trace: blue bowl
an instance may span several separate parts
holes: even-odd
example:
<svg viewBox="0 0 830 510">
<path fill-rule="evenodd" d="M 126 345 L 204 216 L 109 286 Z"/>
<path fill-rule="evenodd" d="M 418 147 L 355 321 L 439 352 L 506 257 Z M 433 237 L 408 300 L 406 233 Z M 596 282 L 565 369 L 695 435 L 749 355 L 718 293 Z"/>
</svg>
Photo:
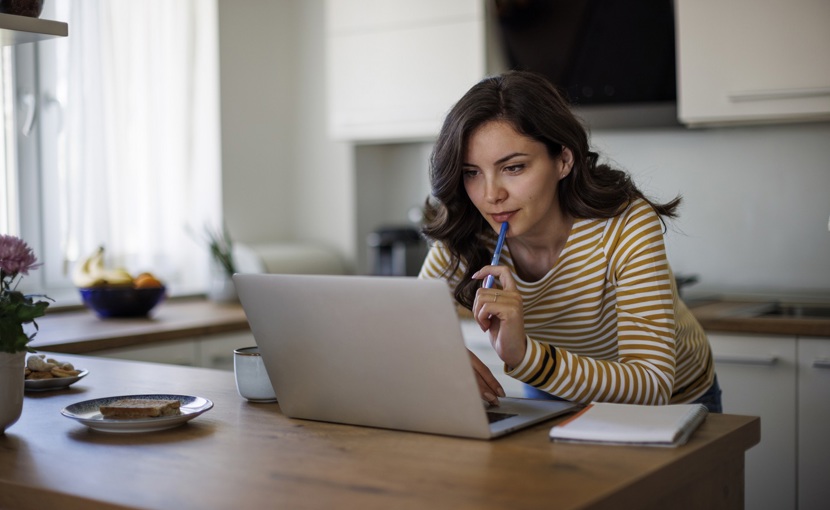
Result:
<svg viewBox="0 0 830 510">
<path fill-rule="evenodd" d="M 84 305 L 95 312 L 100 318 L 123 317 L 140 317 L 145 316 L 166 297 L 166 287 L 150 288 L 112 287 L 91 287 L 79 289 Z"/>
</svg>

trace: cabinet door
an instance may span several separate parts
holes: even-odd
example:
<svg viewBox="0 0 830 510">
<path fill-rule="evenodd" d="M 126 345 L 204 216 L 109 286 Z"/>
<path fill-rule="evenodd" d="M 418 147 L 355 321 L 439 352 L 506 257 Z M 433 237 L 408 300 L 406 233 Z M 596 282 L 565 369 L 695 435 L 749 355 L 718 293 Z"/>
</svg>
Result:
<svg viewBox="0 0 830 510">
<path fill-rule="evenodd" d="M 250 331 L 242 332 L 208 336 L 204 337 L 199 341 L 197 346 L 198 352 L 198 364 L 202 367 L 233 371 L 234 367 L 233 350 L 256 345 L 253 335 Z"/>
<path fill-rule="evenodd" d="M 128 347 L 104 350 L 93 353 L 97 356 L 138 361 L 162 363 L 190 366 L 194 366 L 197 362 L 196 357 L 196 343 L 192 340 L 184 340 L 180 341 L 160 342 L 132 347 Z"/>
<path fill-rule="evenodd" d="M 464 92 L 484 75 L 485 57 L 484 6 L 482 0 L 412 2 L 401 0 L 378 2 L 347 0 L 330 0 L 327 4 L 327 79 L 330 131 L 335 139 L 358 141 L 396 141 L 433 139 L 437 134 L 445 114 Z"/>
<path fill-rule="evenodd" d="M 747 452 L 745 498 L 746 508 L 776 510 L 796 507 L 796 338 L 741 335 L 710 334 L 709 338 L 713 350 L 717 374 L 723 393 L 724 413 L 761 416 L 761 442 Z"/>
<path fill-rule="evenodd" d="M 693 125 L 813 120 L 830 119 L 830 66 L 827 61 L 830 47 L 830 2 L 823 0 L 794 0 L 783 2 L 744 0 L 677 0 L 675 4 L 678 65 L 678 114 L 682 122 Z"/>
<path fill-rule="evenodd" d="M 827 437 L 830 420 L 830 338 L 799 338 L 798 347 L 799 370 L 798 451 L 798 465 L 799 481 L 798 508 L 802 510 L 827 508 L 830 497 L 830 442 Z"/>
</svg>

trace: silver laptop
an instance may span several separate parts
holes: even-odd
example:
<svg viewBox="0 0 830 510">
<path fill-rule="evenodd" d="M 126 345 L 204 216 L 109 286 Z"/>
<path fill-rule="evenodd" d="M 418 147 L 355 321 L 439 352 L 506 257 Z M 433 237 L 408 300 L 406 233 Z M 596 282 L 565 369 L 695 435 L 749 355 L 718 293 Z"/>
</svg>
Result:
<svg viewBox="0 0 830 510">
<path fill-rule="evenodd" d="M 499 407 L 488 407 L 481 399 L 453 301 L 444 281 L 399 277 L 250 274 L 236 274 L 233 280 L 283 413 L 294 418 L 475 438 L 489 439 L 576 410 L 581 406 L 569 402 L 511 398 L 501 398 Z"/>
</svg>

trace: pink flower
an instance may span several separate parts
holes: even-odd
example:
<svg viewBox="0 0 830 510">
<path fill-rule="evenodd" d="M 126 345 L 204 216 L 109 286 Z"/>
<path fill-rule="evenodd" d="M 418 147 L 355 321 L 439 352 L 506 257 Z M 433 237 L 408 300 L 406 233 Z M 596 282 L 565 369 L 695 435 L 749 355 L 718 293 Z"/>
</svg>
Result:
<svg viewBox="0 0 830 510">
<path fill-rule="evenodd" d="M 0 270 L 4 275 L 13 277 L 18 274 L 27 275 L 30 270 L 35 269 L 40 266 L 31 248 L 22 240 L 14 236 L 0 234 Z"/>
</svg>

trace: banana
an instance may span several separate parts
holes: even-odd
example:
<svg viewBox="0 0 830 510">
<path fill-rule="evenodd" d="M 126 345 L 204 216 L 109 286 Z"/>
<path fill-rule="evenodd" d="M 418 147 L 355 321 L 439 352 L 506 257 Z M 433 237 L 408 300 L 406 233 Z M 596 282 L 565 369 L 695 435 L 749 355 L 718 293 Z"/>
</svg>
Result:
<svg viewBox="0 0 830 510">
<path fill-rule="evenodd" d="M 102 245 L 92 254 L 78 261 L 73 269 L 72 276 L 73 285 L 82 288 L 111 285 L 133 285 L 133 276 L 125 268 L 106 268 L 104 261 L 104 248 Z"/>
<path fill-rule="evenodd" d="M 75 286 L 83 288 L 95 286 L 101 284 L 94 275 L 99 272 L 99 269 L 103 269 L 103 259 L 104 247 L 99 247 L 95 252 L 79 260 L 73 268 L 72 275 L 72 281 Z"/>
<path fill-rule="evenodd" d="M 122 268 L 108 269 L 110 268 L 104 268 L 98 275 L 109 285 L 133 285 L 133 277 L 126 269 Z"/>
</svg>

